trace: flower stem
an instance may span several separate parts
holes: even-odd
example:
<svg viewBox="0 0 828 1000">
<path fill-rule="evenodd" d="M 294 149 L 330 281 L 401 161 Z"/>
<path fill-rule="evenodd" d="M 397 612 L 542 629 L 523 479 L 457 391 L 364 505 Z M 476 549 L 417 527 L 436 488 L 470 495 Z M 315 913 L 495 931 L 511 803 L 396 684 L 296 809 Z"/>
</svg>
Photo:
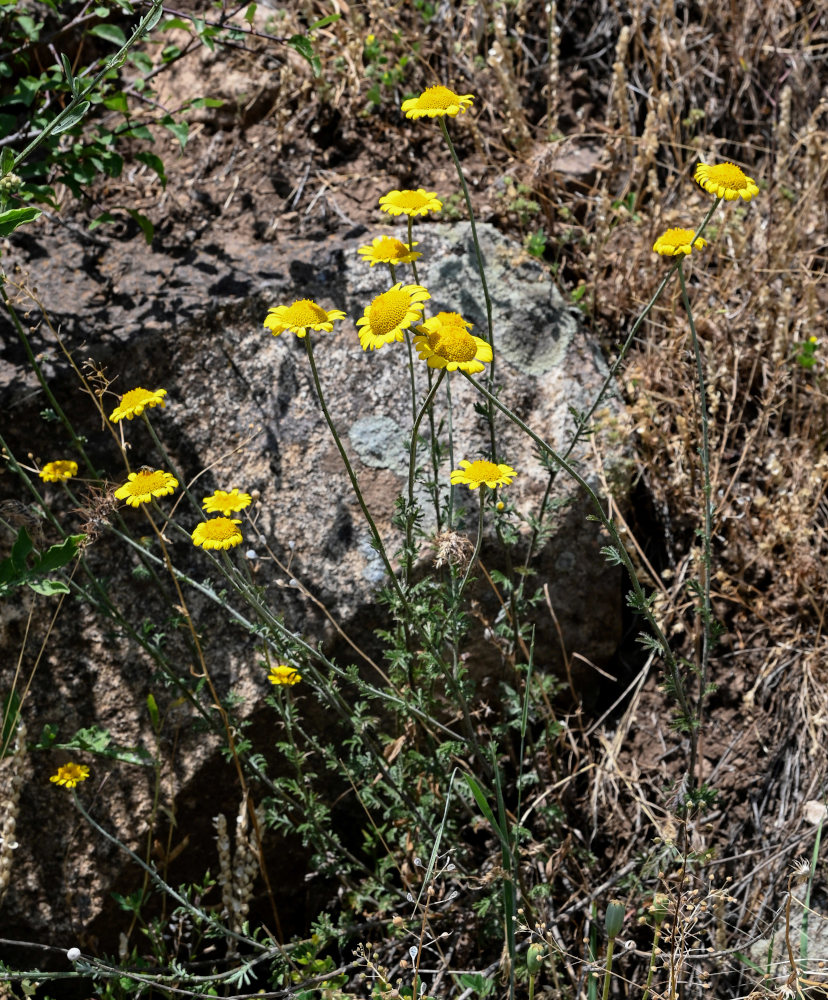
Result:
<svg viewBox="0 0 828 1000">
<path fill-rule="evenodd" d="M 651 950 L 647 977 L 642 1000 L 648 1000 L 654 972 L 659 940 L 660 940 L 661 924 L 656 924 L 653 942 Z"/>
<path fill-rule="evenodd" d="M 453 426 L 453 413 L 451 391 L 450 387 L 451 379 L 447 379 L 446 385 L 447 427 L 450 470 L 455 468 L 454 453 Z M 450 485 L 449 489 L 447 519 L 448 523 L 448 529 L 451 530 L 453 519 L 453 506 L 455 487 Z"/>
<path fill-rule="evenodd" d="M 107 840 L 130 857 L 139 867 L 145 871 L 162 892 L 174 900 L 185 910 L 201 921 L 217 930 L 223 935 L 231 937 L 260 953 L 274 954 L 281 950 L 278 945 L 275 949 L 266 946 L 252 938 L 235 933 L 223 925 L 207 911 L 198 908 L 164 881 L 155 869 L 147 863 L 128 847 L 94 820 L 81 803 L 76 791 L 72 790 L 73 803 L 85 820 Z"/>
<path fill-rule="evenodd" d="M 206 520 L 206 516 L 203 509 L 199 505 L 187 486 L 186 481 L 156 433 L 149 419 L 148 415 L 145 410 L 141 415 L 151 437 L 163 460 L 179 483 L 182 490 L 202 520 Z"/>
<path fill-rule="evenodd" d="M 610 982 L 613 957 L 614 950 L 615 938 L 611 937 L 608 942 L 606 960 L 606 966 L 602 994 L 602 1000 L 608 1000 Z"/>
<path fill-rule="evenodd" d="M 303 338 L 317 395 L 324 417 L 341 457 L 356 497 L 371 532 L 376 549 L 382 560 L 390 583 L 397 595 L 408 621 L 413 622 L 413 615 L 391 564 L 377 526 L 366 504 L 356 475 L 341 440 L 326 404 L 313 353 L 310 335 Z"/>
<path fill-rule="evenodd" d="M 485 303 L 487 322 L 487 340 L 493 352 L 487 375 L 487 385 L 490 392 L 494 390 L 496 355 L 494 351 L 494 341 L 492 303 L 485 275 L 485 269 L 477 231 L 471 199 L 460 162 L 443 117 L 439 117 L 439 121 L 443 134 L 456 168 L 467 206 L 473 242 L 476 254 L 478 270 Z M 494 423 L 494 410 L 490 401 L 487 410 L 492 458 L 493 463 L 498 463 Z"/>
<path fill-rule="evenodd" d="M 464 377 L 484 396 L 537 444 L 542 451 L 585 490 L 594 507 L 598 520 L 609 534 L 614 544 L 614 553 L 627 570 L 634 595 L 634 606 L 646 619 L 655 636 L 666 665 L 681 710 L 687 719 L 692 719 L 683 679 L 667 639 L 655 618 L 650 607 L 650 603 L 641 586 L 631 559 L 614 523 L 604 512 L 600 499 L 592 488 L 576 469 L 572 466 L 504 404 L 467 373 L 463 372 Z M 692 729 L 690 734 L 691 752 L 691 764 L 695 763 L 695 736 Z"/>
<path fill-rule="evenodd" d="M 455 596 L 455 611 L 459 605 L 460 599 L 469 579 L 472 570 L 478 559 L 482 545 L 484 516 L 484 490 L 488 488 L 483 483 L 479 488 L 479 512 L 477 534 L 475 547 L 464 576 Z"/>
<path fill-rule="evenodd" d="M 442 513 L 440 503 L 438 440 L 433 405 L 428 412 L 430 439 L 429 437 L 433 482 L 433 500 L 434 504 L 437 534 L 442 533 Z M 434 369 L 428 368 L 429 390 L 433 383 Z M 450 399 L 449 395 L 449 442 L 451 450 L 451 422 Z M 451 379 L 447 379 L 445 384 L 448 393 Z M 450 506 L 449 508 L 449 527 L 450 525 Z"/>
<path fill-rule="evenodd" d="M 590 420 L 602 402 L 613 383 L 639 329 L 661 296 L 670 280 L 680 265 L 680 260 L 676 260 L 660 282 L 656 290 L 632 326 L 615 360 L 610 368 L 598 393 L 587 411 L 577 416 L 576 431 L 562 456 L 566 460 L 587 430 Z M 549 479 L 537 516 L 537 525 L 542 521 L 558 469 L 552 469 L 550 473 Z M 705 216 L 691 242 L 695 241 L 705 230 L 721 199 L 717 198 Z M 532 533 L 523 569 L 527 569 L 534 554 L 539 532 L 537 526 Z"/>
<path fill-rule="evenodd" d="M 417 409 L 417 399 L 415 377 L 413 351 L 412 344 L 410 338 L 406 336 L 406 341 L 408 352 L 411 395 L 412 415 L 413 419 L 416 419 Z M 389 261 L 388 265 L 393 286 L 397 283 L 395 264 Z"/>
<path fill-rule="evenodd" d="M 445 375 L 446 369 L 441 369 L 437 378 L 430 390 L 419 412 L 415 413 L 410 446 L 408 486 L 408 506 L 405 519 L 406 527 L 406 563 L 407 575 L 410 576 L 413 560 L 414 493 L 417 445 L 420 424 L 425 414 L 430 408 L 436 393 Z"/>
<path fill-rule="evenodd" d="M 0 297 L 11 319 L 25 352 L 28 360 L 53 410 L 60 420 L 67 432 L 74 448 L 82 458 L 93 479 L 98 480 L 100 477 L 85 450 L 82 442 L 75 432 L 71 422 L 59 404 L 51 389 L 35 356 L 28 337 L 13 305 L 6 292 L 4 282 L 0 275 Z"/>
<path fill-rule="evenodd" d="M 709 457 L 709 423 L 702 355 L 687 291 L 681 258 L 679 259 L 678 272 L 684 307 L 688 317 L 696 364 L 699 395 L 699 406 L 702 437 L 700 453 L 703 477 L 704 515 L 702 569 L 704 573 L 701 616 L 703 628 L 700 661 L 699 690 L 695 718 L 693 723 L 696 733 L 700 733 L 706 692 L 712 625 L 711 601 L 712 523 L 713 515 Z"/>
</svg>

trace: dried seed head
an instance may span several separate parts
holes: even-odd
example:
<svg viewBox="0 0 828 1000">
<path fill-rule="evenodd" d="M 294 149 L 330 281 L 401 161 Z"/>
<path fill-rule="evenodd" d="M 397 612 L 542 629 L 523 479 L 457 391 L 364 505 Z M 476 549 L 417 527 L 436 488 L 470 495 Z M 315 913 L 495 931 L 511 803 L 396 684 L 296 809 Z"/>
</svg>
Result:
<svg viewBox="0 0 828 1000">
<path fill-rule="evenodd" d="M 472 542 L 465 536 L 452 531 L 446 531 L 435 536 L 432 543 L 436 551 L 434 564 L 437 569 L 445 563 L 464 569 L 468 564 L 474 549 Z"/>
</svg>

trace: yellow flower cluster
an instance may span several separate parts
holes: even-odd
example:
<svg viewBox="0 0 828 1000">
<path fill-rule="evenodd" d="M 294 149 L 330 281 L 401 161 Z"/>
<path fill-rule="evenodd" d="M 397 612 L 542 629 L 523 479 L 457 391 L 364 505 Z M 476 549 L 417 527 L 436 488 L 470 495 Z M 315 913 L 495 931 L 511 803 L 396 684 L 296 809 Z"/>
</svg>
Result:
<svg viewBox="0 0 828 1000">
<path fill-rule="evenodd" d="M 705 190 L 720 199 L 730 201 L 741 199 L 748 201 L 760 192 L 758 185 L 737 166 L 728 162 L 713 165 L 702 163 L 697 164 L 693 179 Z M 688 228 L 670 228 L 657 238 L 653 246 L 653 252 L 666 256 L 689 255 L 693 249 L 701 250 L 707 245 L 707 241 Z"/>
<path fill-rule="evenodd" d="M 225 550 L 239 545 L 244 539 L 238 526 L 242 521 L 225 516 L 245 509 L 252 501 L 252 495 L 234 488 L 228 492 L 217 488 L 212 495 L 203 498 L 202 505 L 206 513 L 223 515 L 202 521 L 191 533 L 192 544 L 205 548 Z M 145 467 L 136 472 L 129 473 L 127 481 L 114 491 L 114 497 L 136 508 L 153 500 L 171 494 L 180 484 L 171 472 Z M 290 307 L 272 310 L 265 323 L 277 335 L 285 329 L 292 329 L 300 336 L 304 336 L 308 329 L 332 329 L 332 320 L 345 317 L 336 311 L 326 314 L 309 300 L 303 300 Z M 164 404 L 165 388 L 150 392 L 139 387 L 126 393 L 109 418 L 114 422 L 140 415 L 144 409 Z M 68 479 L 78 471 L 75 462 L 60 461 L 47 464 L 40 474 L 46 480 Z"/>
<path fill-rule="evenodd" d="M 456 312 L 442 311 L 428 318 L 423 317 L 424 306 L 431 296 L 427 289 L 417 282 L 416 262 L 423 255 L 413 249 L 419 245 L 411 239 L 412 220 L 442 210 L 443 204 L 436 193 L 421 187 L 416 189 L 394 189 L 379 198 L 380 210 L 393 217 L 405 216 L 408 223 L 408 241 L 386 234 L 375 236 L 370 243 L 358 248 L 359 256 L 372 267 L 377 264 L 388 264 L 394 284 L 387 290 L 375 296 L 356 323 L 360 345 L 366 351 L 375 351 L 411 336 L 411 344 L 429 368 L 453 372 L 459 370 L 469 375 L 480 373 L 494 358 L 491 344 L 469 332 L 473 325 Z M 309 330 L 331 332 L 333 320 L 345 318 L 343 312 L 326 309 L 312 300 L 303 299 L 290 304 L 272 307 L 263 325 L 277 335 L 288 330 L 303 338 Z M 404 101 L 401 110 L 409 119 L 455 117 L 470 108 L 475 96 L 457 94 L 442 85 L 427 89 L 417 97 Z M 481 461 L 461 461 L 461 467 L 451 473 L 452 485 L 467 485 L 473 490 L 485 484 L 491 488 L 508 485 L 517 473 L 510 466 Z M 395 280 L 395 267 L 410 263 L 414 268 L 415 283 L 407 284 Z M 288 670 L 279 666 L 273 671 Z M 285 683 L 272 678 L 272 683 Z"/>
</svg>

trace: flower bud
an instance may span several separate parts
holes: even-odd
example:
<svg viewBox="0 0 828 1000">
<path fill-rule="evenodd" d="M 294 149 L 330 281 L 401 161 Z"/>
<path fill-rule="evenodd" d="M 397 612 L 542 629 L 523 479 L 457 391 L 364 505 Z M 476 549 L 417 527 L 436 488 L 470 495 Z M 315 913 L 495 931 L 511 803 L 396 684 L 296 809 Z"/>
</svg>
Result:
<svg viewBox="0 0 828 1000">
<path fill-rule="evenodd" d="M 530 975 L 535 976 L 540 972 L 543 960 L 545 956 L 543 945 L 537 942 L 530 945 L 527 954 L 527 968 Z"/>
<path fill-rule="evenodd" d="M 605 927 L 607 935 L 610 940 L 614 940 L 622 930 L 625 913 L 625 907 L 623 903 L 618 900 L 611 900 L 607 907 L 605 918 Z"/>
</svg>

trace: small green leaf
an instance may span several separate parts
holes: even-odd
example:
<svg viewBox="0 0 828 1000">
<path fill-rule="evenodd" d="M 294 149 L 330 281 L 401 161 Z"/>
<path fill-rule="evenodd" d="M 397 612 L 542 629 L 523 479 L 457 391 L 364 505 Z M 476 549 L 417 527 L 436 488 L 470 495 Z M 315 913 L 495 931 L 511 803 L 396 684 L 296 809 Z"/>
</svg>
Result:
<svg viewBox="0 0 828 1000">
<path fill-rule="evenodd" d="M 183 151 L 187 143 L 189 135 L 189 125 L 185 122 L 176 122 L 168 115 L 161 120 L 161 124 L 169 130 L 178 140 Z"/>
<path fill-rule="evenodd" d="M 222 99 L 204 97 L 206 98 L 196 98 L 190 102 L 189 107 L 196 108 L 209 108 L 222 107 L 226 102 Z"/>
<path fill-rule="evenodd" d="M 61 53 L 60 57 L 65 76 L 70 88 L 73 84 L 74 80 L 74 76 L 72 71 L 71 64 L 65 53 Z"/>
<path fill-rule="evenodd" d="M 106 108 L 110 110 L 117 111 L 125 115 L 128 114 L 128 103 L 125 94 L 121 90 L 110 97 L 105 99 L 103 103 Z"/>
<path fill-rule="evenodd" d="M 0 176 L 4 176 L 11 171 L 14 163 L 15 156 L 13 150 L 9 147 L 3 147 L 2 152 L 0 152 Z"/>
<path fill-rule="evenodd" d="M 158 156 L 145 150 L 136 154 L 136 159 L 144 163 L 152 169 L 159 178 L 162 188 L 165 188 L 167 183 L 167 177 L 162 159 Z"/>
<path fill-rule="evenodd" d="M 89 223 L 88 230 L 91 231 L 106 223 L 111 223 L 116 221 L 115 217 L 108 211 L 104 211 L 97 216 Z"/>
<path fill-rule="evenodd" d="M 149 693 L 147 697 L 147 707 L 153 728 L 156 733 L 160 733 L 160 715 L 156 701 L 152 693 Z"/>
<path fill-rule="evenodd" d="M 321 63 L 315 53 L 312 45 L 309 39 L 303 35 L 295 34 L 286 43 L 310 63 L 315 78 L 321 76 Z"/>
<path fill-rule="evenodd" d="M 43 596 L 53 596 L 57 594 L 64 594 L 69 593 L 69 588 L 67 584 L 62 581 L 56 580 L 50 580 L 27 580 L 26 582 L 30 589 Z"/>
<path fill-rule="evenodd" d="M 143 25 L 143 33 L 145 34 L 153 29 L 157 24 L 163 14 L 163 4 L 158 0 L 157 5 L 154 10 L 147 15 Z"/>
<path fill-rule="evenodd" d="M 36 560 L 32 567 L 32 571 L 44 573 L 53 571 L 66 565 L 76 556 L 81 542 L 87 537 L 83 534 L 70 535 L 64 542 L 52 546 Z"/>
<path fill-rule="evenodd" d="M 19 571 L 25 571 L 27 558 L 33 549 L 33 543 L 25 527 L 19 529 L 19 530 L 11 551 L 11 562 L 14 568 Z"/>
<path fill-rule="evenodd" d="M 64 116 L 59 116 L 60 120 L 58 124 L 52 131 L 53 134 L 58 134 L 68 130 L 81 121 L 89 109 L 91 105 L 89 101 L 82 101 L 77 107 Z"/>
<path fill-rule="evenodd" d="M 128 57 L 138 69 L 141 73 L 148 74 L 152 71 L 153 67 L 152 59 L 144 51 L 139 51 L 131 50 Z"/>
<path fill-rule="evenodd" d="M 94 26 L 89 30 L 89 34 L 121 47 L 126 44 L 126 37 L 122 29 L 114 24 L 105 23 Z"/>
<path fill-rule="evenodd" d="M 154 234 L 154 226 L 148 218 L 134 209 L 127 209 L 128 213 L 139 226 L 141 229 L 147 244 L 151 244 Z"/>
<path fill-rule="evenodd" d="M 188 22 L 178 17 L 172 17 L 165 21 L 161 28 L 162 31 L 166 31 L 176 29 L 189 30 L 190 26 Z"/>
<path fill-rule="evenodd" d="M 257 3 L 250 3 L 248 6 L 244 16 L 245 21 L 252 26 L 255 16 L 257 8 Z"/>
<path fill-rule="evenodd" d="M 324 27 L 341 19 L 342 14 L 335 13 L 326 16 L 310 25 L 309 31 L 311 31 Z"/>
<path fill-rule="evenodd" d="M 20 226 L 35 220 L 42 214 L 40 210 L 32 207 L 24 207 L 26 208 L 11 209 L 4 212 L 0 213 L 0 237 L 5 237 L 9 235 Z"/>
<path fill-rule="evenodd" d="M 120 135 L 124 138 L 130 137 L 140 139 L 149 142 L 154 142 L 154 138 L 148 127 L 144 125 L 136 125 Z"/>
</svg>

